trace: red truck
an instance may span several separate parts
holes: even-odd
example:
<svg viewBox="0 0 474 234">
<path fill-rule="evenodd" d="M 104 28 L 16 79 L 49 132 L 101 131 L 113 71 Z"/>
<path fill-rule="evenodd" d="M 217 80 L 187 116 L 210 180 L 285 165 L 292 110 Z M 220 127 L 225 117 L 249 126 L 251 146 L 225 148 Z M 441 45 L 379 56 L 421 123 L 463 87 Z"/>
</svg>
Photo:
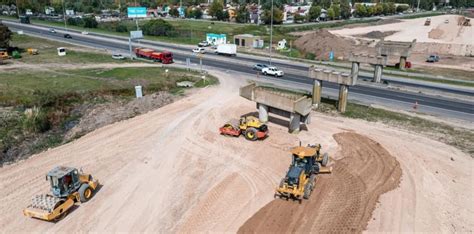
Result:
<svg viewBox="0 0 474 234">
<path fill-rule="evenodd" d="M 137 57 L 150 59 L 156 61 L 156 62 L 160 62 L 164 64 L 168 64 L 173 63 L 173 54 L 170 52 L 165 51 L 163 52 L 159 52 L 152 49 L 144 48 L 135 48 L 134 51 Z"/>
</svg>

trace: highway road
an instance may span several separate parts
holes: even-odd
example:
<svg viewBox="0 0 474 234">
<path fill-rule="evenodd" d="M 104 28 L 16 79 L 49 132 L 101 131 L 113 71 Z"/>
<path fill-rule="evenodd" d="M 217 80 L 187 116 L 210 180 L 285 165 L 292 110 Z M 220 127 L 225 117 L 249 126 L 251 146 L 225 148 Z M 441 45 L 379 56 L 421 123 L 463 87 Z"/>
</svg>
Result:
<svg viewBox="0 0 474 234">
<path fill-rule="evenodd" d="M 388 89 L 382 85 L 375 87 L 372 85 L 357 85 L 350 88 L 349 98 L 367 104 L 382 104 L 386 103 L 391 107 L 395 103 L 403 109 L 409 109 L 416 101 L 421 109 L 425 109 L 426 113 L 468 120 L 474 119 L 474 101 L 459 100 L 455 99 L 437 96 L 433 96 L 420 93 L 408 92 Z M 30 35 L 45 37 L 50 39 L 114 51 L 129 51 L 128 42 L 123 38 L 118 38 L 114 36 L 107 36 L 100 34 L 96 34 L 82 35 L 71 32 L 73 39 L 65 39 L 62 33 L 49 33 L 47 27 L 24 25 L 4 21 L 4 23 L 14 30 L 21 30 Z M 256 72 L 250 68 L 253 63 L 265 63 L 269 60 L 263 57 L 259 57 L 246 55 L 229 58 L 224 58 L 220 56 L 212 54 L 206 54 L 203 59 L 203 65 L 214 68 L 247 74 L 251 77 L 256 77 Z M 281 68 L 285 71 L 285 76 L 279 79 L 287 84 L 292 82 L 309 91 L 313 81 L 305 76 L 308 68 L 302 65 L 287 61 L 279 60 L 273 60 L 273 64 Z M 159 42 L 141 41 L 140 46 L 154 47 L 161 49 L 165 48 L 173 52 L 176 61 L 184 61 L 188 58 L 195 64 L 199 64 L 199 59 L 191 54 L 188 46 L 164 44 Z M 334 94 L 338 87 L 335 83 L 323 83 L 323 94 L 328 89 Z M 446 89 L 446 91 L 474 97 L 474 93 L 467 91 Z M 278 83 L 278 79 L 267 79 L 267 82 Z M 428 85 L 422 88 L 433 88 Z M 440 87 L 435 87 L 432 89 L 438 89 Z"/>
</svg>

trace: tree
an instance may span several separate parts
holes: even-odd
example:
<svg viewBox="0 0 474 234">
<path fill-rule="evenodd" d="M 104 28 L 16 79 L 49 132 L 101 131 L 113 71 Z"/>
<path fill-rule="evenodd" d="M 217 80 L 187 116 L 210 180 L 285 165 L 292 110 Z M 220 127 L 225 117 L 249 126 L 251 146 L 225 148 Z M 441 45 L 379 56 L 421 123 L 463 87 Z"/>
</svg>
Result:
<svg viewBox="0 0 474 234">
<path fill-rule="evenodd" d="M 126 25 L 121 23 L 117 25 L 115 29 L 116 32 L 128 32 L 128 29 Z"/>
<path fill-rule="evenodd" d="M 312 5 L 309 10 L 308 17 L 308 21 L 314 21 L 318 20 L 321 14 L 321 7 L 319 6 Z"/>
<path fill-rule="evenodd" d="M 218 20 L 222 20 L 218 18 L 223 18 L 223 8 L 224 10 L 223 2 L 220 0 L 214 0 L 209 8 L 209 15 L 213 17 L 213 18 L 217 18 Z"/>
<path fill-rule="evenodd" d="M 341 17 L 344 19 L 349 19 L 351 16 L 351 8 L 348 0 L 342 0 L 342 1 L 340 5 Z"/>
<path fill-rule="evenodd" d="M 173 30 L 174 32 L 174 27 L 168 22 L 164 20 L 160 19 L 153 19 L 155 20 L 150 20 L 142 26 L 143 33 L 146 35 L 161 36 L 165 36 L 169 35 Z"/>
<path fill-rule="evenodd" d="M 329 8 L 327 11 L 327 17 L 331 20 L 333 20 L 335 17 L 335 13 L 333 9 L 334 8 Z"/>
<path fill-rule="evenodd" d="M 361 4 L 357 4 L 355 10 L 355 14 L 359 17 L 365 17 L 367 14 L 367 10 L 365 6 L 366 5 Z"/>
<path fill-rule="evenodd" d="M 194 11 L 194 18 L 197 19 L 201 19 L 203 15 L 203 14 L 202 10 L 199 8 L 195 8 Z"/>
<path fill-rule="evenodd" d="M 408 10 L 409 6 L 405 5 L 398 5 L 396 8 L 396 12 L 403 12 L 407 10 Z"/>
<path fill-rule="evenodd" d="M 377 3 L 374 8 L 374 13 L 375 15 L 379 15 L 383 13 L 383 8 L 382 4 L 378 3 Z"/>
<path fill-rule="evenodd" d="M 236 18 L 236 22 L 239 23 L 248 23 L 250 20 L 250 15 L 246 7 L 241 5 L 237 12 Z"/>
<path fill-rule="evenodd" d="M 179 12 L 177 8 L 175 7 L 171 8 L 169 11 L 169 15 L 176 18 L 179 17 Z"/>
<path fill-rule="evenodd" d="M 7 26 L 1 23 L 0 24 L 0 48 L 8 48 L 12 33 Z"/>
<path fill-rule="evenodd" d="M 218 16 L 218 20 L 227 21 L 229 21 L 230 16 L 228 11 L 223 11 L 222 14 L 223 15 L 219 18 Z"/>
<path fill-rule="evenodd" d="M 274 7 L 273 14 L 273 24 L 281 24 L 283 21 L 283 11 L 278 8 Z M 271 20 L 271 10 L 266 10 L 263 12 L 262 21 L 266 24 L 270 24 Z"/>
<path fill-rule="evenodd" d="M 389 2 L 388 5 L 388 10 L 389 14 L 394 14 L 396 11 L 396 7 L 394 3 L 393 2 Z"/>
<path fill-rule="evenodd" d="M 334 17 L 335 19 L 339 19 L 339 18 L 341 14 L 340 6 L 337 4 L 333 4 L 332 6 L 331 4 L 330 10 L 331 8 L 334 12 Z"/>
<path fill-rule="evenodd" d="M 373 6 L 367 6 L 366 9 L 366 16 L 370 17 L 371 16 L 375 15 L 375 7 Z"/>
<path fill-rule="evenodd" d="M 331 5 L 331 0 L 321 0 L 320 5 L 323 9 L 328 9 Z"/>
<path fill-rule="evenodd" d="M 190 6 L 186 8 L 185 13 L 185 18 L 192 18 L 196 17 L 194 15 L 194 11 L 192 6 Z"/>
<path fill-rule="evenodd" d="M 304 23 L 304 22 L 306 18 L 304 15 L 297 13 L 295 13 L 294 18 L 294 23 Z"/>
<path fill-rule="evenodd" d="M 83 19 L 84 23 L 84 27 L 87 28 L 97 28 L 98 24 L 98 23 L 95 18 L 91 17 L 86 17 Z"/>
<path fill-rule="evenodd" d="M 387 3 L 382 3 L 383 12 L 382 10 L 382 12 L 384 15 L 388 15 L 390 11 L 389 6 Z"/>
</svg>

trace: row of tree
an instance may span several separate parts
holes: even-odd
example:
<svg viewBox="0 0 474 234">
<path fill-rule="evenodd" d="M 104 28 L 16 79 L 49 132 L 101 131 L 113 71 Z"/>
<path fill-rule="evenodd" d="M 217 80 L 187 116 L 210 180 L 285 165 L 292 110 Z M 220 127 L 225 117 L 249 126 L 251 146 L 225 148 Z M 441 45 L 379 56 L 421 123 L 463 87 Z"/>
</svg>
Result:
<svg viewBox="0 0 474 234">
<path fill-rule="evenodd" d="M 126 7 L 130 4 L 135 4 L 146 7 L 153 8 L 166 5 L 177 5 L 182 4 L 185 6 L 196 6 L 200 4 L 206 4 L 209 0 L 141 0 L 137 1 L 123 0 L 118 1 L 114 0 L 83 0 L 79 1 L 75 0 L 64 0 L 64 4 L 67 9 L 72 9 L 79 12 L 90 13 L 100 13 L 101 10 L 106 9 L 120 9 L 121 13 L 126 13 Z M 45 6 L 53 7 L 58 12 L 62 12 L 62 1 L 42 0 L 0 0 L 0 4 L 5 5 L 18 4 L 21 11 L 24 12 L 25 9 L 30 9 L 36 12 L 44 12 Z M 432 9 L 433 5 L 445 5 L 445 0 L 420 0 L 420 8 L 423 9 L 428 10 Z M 456 8 L 463 7 L 463 8 L 474 7 L 474 0 L 450 0 L 449 5 Z M 371 0 L 372 3 L 384 2 L 405 3 L 414 8 L 418 6 L 418 0 L 387 0 L 383 1 L 379 0 Z M 335 1 L 327 0 L 315 0 L 312 5 L 319 5 L 324 9 L 328 9 L 333 5 Z M 231 3 L 236 5 L 257 4 L 259 0 L 227 0 L 226 3 Z M 283 5 L 293 2 L 288 0 L 274 0 L 274 5 L 281 9 Z M 366 0 L 347 0 L 354 5 L 355 3 L 366 2 Z M 263 5 L 270 5 L 271 0 L 262 0 L 259 2 Z"/>
</svg>

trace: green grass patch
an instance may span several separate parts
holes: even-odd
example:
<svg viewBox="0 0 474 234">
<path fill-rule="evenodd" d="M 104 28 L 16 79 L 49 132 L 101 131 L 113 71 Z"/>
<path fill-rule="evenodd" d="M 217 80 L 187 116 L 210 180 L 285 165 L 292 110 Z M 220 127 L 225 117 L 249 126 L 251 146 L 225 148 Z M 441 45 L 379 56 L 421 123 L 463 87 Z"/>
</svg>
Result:
<svg viewBox="0 0 474 234">
<path fill-rule="evenodd" d="M 23 35 L 14 34 L 11 42 L 11 46 L 20 48 L 22 57 L 18 61 L 24 62 L 29 64 L 50 63 L 66 64 L 89 63 L 124 63 L 129 61 L 119 60 L 115 60 L 111 58 L 111 54 L 105 53 L 99 53 L 86 51 L 82 51 L 83 48 L 76 47 L 69 44 Z M 67 56 L 57 56 L 57 47 L 65 47 L 67 51 Z M 38 49 L 39 54 L 35 55 L 31 55 L 26 52 L 28 48 Z"/>
<path fill-rule="evenodd" d="M 474 142 L 474 132 L 467 129 L 454 127 L 448 124 L 436 122 L 419 117 L 383 109 L 352 103 L 347 104 L 346 112 L 338 115 L 350 118 L 361 119 L 371 122 L 380 122 L 395 127 L 405 129 L 422 134 L 458 148 L 474 157 L 474 145 L 471 143 Z M 319 110 L 323 112 L 336 113 L 336 108 L 335 107 L 336 101 L 332 100 L 323 99 L 323 104 Z"/>
</svg>

